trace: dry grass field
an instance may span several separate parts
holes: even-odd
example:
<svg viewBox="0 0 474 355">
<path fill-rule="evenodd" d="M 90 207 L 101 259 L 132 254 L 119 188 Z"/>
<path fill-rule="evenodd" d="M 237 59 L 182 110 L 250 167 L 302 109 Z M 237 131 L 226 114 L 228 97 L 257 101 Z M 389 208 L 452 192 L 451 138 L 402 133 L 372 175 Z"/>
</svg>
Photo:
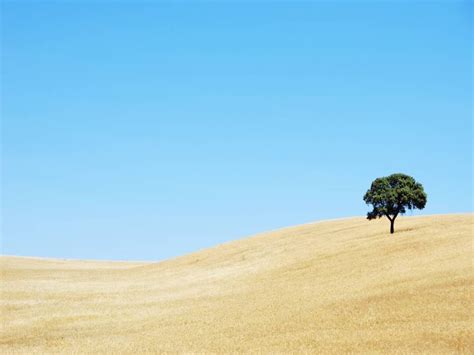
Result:
<svg viewBox="0 0 474 355">
<path fill-rule="evenodd" d="M 314 223 L 266 233 L 159 263 L 98 262 L 8 257 L 1 257 L 1 353 L 142 353 L 161 352 L 226 353 L 230 352 L 329 353 L 353 352 L 366 353 L 473 353 L 472 249 L 474 216 L 466 214 L 398 218 L 395 235 L 390 235 L 388 220 L 370 221 L 359 218 Z"/>
</svg>

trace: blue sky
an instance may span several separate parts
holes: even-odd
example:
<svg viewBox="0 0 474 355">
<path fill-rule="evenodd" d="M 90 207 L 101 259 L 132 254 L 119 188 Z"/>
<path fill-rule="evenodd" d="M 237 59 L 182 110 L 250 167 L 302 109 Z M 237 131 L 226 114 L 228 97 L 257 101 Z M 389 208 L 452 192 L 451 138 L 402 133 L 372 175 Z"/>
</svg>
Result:
<svg viewBox="0 0 474 355">
<path fill-rule="evenodd" d="M 472 211 L 472 5 L 468 2 L 269 2 L 69 2 L 2 2 L 2 253 L 7 254 L 73 258 L 156 260 L 171 257 L 261 231 L 323 219 L 363 215 L 369 210 L 361 198 L 374 178 L 396 172 L 411 174 L 426 187 L 429 202 L 422 214 Z"/>
</svg>

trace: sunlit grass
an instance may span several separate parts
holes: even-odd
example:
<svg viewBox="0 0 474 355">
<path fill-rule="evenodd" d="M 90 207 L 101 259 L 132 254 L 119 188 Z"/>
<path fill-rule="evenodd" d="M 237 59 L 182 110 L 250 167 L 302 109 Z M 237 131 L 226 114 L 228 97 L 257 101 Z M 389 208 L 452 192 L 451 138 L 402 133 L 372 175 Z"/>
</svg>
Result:
<svg viewBox="0 0 474 355">
<path fill-rule="evenodd" d="M 2 293 L 0 352 L 62 352 L 103 352 L 126 353 L 161 352 L 346 352 L 473 352 L 472 244 L 474 215 L 443 215 L 397 218 L 396 233 L 390 236 L 387 220 L 371 221 L 359 218 L 302 225 L 237 241 L 160 263 L 125 263 L 57 260 L 1 257 Z"/>
</svg>

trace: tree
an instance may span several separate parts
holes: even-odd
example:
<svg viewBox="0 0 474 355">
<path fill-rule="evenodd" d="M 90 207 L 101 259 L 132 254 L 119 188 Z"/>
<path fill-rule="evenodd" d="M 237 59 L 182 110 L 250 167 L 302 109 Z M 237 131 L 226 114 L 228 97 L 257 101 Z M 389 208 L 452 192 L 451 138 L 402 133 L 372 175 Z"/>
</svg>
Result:
<svg viewBox="0 0 474 355">
<path fill-rule="evenodd" d="M 403 174 L 398 173 L 385 177 L 378 178 L 372 182 L 370 189 L 366 193 L 363 198 L 367 205 L 372 204 L 373 210 L 367 213 L 367 219 L 371 220 L 385 216 L 390 220 L 390 233 L 394 234 L 394 224 L 395 220 L 399 214 L 404 214 L 406 210 L 421 209 L 425 207 L 427 200 L 427 196 L 421 184 L 415 181 L 413 177 Z"/>
</svg>

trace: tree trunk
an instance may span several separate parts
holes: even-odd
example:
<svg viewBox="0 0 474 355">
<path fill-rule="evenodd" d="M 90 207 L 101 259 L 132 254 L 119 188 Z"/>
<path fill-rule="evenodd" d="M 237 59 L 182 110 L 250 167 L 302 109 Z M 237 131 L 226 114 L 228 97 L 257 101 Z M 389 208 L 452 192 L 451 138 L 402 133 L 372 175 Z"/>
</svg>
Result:
<svg viewBox="0 0 474 355">
<path fill-rule="evenodd" d="M 394 226 L 395 218 L 394 218 L 390 220 L 391 225 L 390 228 L 390 233 L 393 234 L 394 232 Z"/>
</svg>

